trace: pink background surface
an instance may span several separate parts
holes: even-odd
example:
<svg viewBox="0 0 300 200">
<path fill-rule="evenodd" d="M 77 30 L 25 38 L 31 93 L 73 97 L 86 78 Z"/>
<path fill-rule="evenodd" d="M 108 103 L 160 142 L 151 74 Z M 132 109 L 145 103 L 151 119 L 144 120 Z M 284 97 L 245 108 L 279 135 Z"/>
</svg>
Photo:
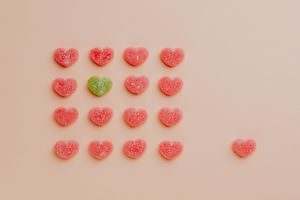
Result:
<svg viewBox="0 0 300 200">
<path fill-rule="evenodd" d="M 293 0 L 278 1 L 264 0 L 245 1 L 237 0 L 205 0 L 201 1 L 159 0 L 105 1 L 53 0 L 49 1 L 27 0 L 23 1 L 3 1 L 0 9 L 1 31 L 0 63 L 1 69 L 1 93 L 0 184 L 1 188 L 0 199 L 14 200 L 21 199 L 69 199 L 76 200 L 87 199 L 159 200 L 163 199 L 252 200 L 300 200 L 299 182 L 300 98 L 299 92 L 300 54 L 299 1 Z M 161 127 L 156 118 L 156 111 L 164 105 L 179 106 L 184 110 L 184 119 L 180 125 L 170 131 Z M 151 55 L 144 66 L 136 70 L 126 67 L 120 56 L 124 48 L 135 45 L 147 47 Z M 136 130 L 130 130 L 122 123 L 121 113 L 128 106 L 147 107 L 150 118 L 145 126 Z M 75 139 L 80 142 L 81 152 L 73 159 L 67 162 L 61 162 L 52 155 L 51 148 L 55 141 L 60 139 Z M 158 53 L 162 47 L 183 47 L 187 54 L 185 62 L 174 71 L 162 67 L 158 59 Z M 75 106 L 80 110 L 80 118 L 74 126 L 66 129 L 59 128 L 52 120 L 52 112 L 58 105 Z M 165 162 L 157 155 L 156 146 L 162 139 L 179 139 L 186 145 L 181 157 L 173 162 Z M 185 81 L 184 91 L 174 98 L 166 98 L 160 95 L 156 87 L 156 82 L 162 75 L 179 76 Z M 85 86 L 87 78 L 93 74 L 110 76 L 114 84 L 112 91 L 103 98 L 95 98 L 88 93 Z M 111 139 L 116 147 L 113 154 L 103 162 L 96 162 L 86 154 L 87 144 L 93 139 Z M 257 139 L 258 151 L 248 159 L 242 161 L 233 156 L 229 148 L 231 141 L 238 137 L 249 137 Z M 76 47 L 80 52 L 80 61 L 66 71 L 59 68 L 51 59 L 53 50 L 58 47 Z M 114 108 L 115 116 L 110 124 L 100 129 L 93 127 L 86 118 L 89 108 L 97 105 L 108 105 Z M 143 96 L 132 98 L 123 88 L 122 84 L 125 77 L 132 74 L 146 74 L 150 80 L 150 88 Z M 52 93 L 50 87 L 51 81 L 57 77 L 75 77 L 79 85 L 77 93 L 67 100 L 59 98 Z M 144 156 L 136 161 L 129 161 L 121 155 L 121 145 L 125 140 L 137 137 L 144 138 L 148 143 L 148 148 Z M 109 46 L 115 49 L 115 58 L 110 65 L 102 69 L 95 67 L 87 57 L 89 49 L 97 46 Z"/>
</svg>

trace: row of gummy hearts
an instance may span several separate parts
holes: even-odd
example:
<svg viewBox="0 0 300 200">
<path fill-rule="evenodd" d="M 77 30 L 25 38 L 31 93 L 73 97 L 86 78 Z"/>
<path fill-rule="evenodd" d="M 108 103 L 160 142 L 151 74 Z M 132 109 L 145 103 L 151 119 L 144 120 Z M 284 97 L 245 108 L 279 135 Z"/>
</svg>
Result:
<svg viewBox="0 0 300 200">
<path fill-rule="evenodd" d="M 90 92 L 94 95 L 99 97 L 102 96 L 110 91 L 112 87 L 112 82 L 110 78 L 106 77 L 91 76 L 87 82 L 87 86 Z M 62 97 L 68 97 L 72 95 L 76 91 L 77 87 L 77 80 L 70 78 L 66 79 L 60 78 L 56 78 L 52 83 L 52 88 L 54 92 L 58 95 Z M 158 87 L 162 94 L 169 96 L 173 96 L 177 94 L 177 93 L 181 91 L 183 85 L 183 81 L 177 77 L 173 78 L 167 77 L 162 77 L 158 82 Z M 143 94 L 148 87 L 149 83 L 148 77 L 144 76 L 130 76 L 125 79 L 124 83 L 124 87 L 132 94 L 137 95 Z"/>
<path fill-rule="evenodd" d="M 64 141 L 63 140 L 56 142 L 53 148 L 55 154 L 58 158 L 63 160 L 67 160 L 75 156 L 79 151 L 79 144 L 74 140 L 68 140 Z M 103 160 L 111 154 L 113 150 L 113 143 L 107 140 L 100 141 L 96 140 L 91 142 L 88 146 L 88 151 L 91 156 L 92 157 L 98 160 Z M 158 151 L 161 157 L 167 160 L 173 160 L 181 154 L 183 150 L 183 144 L 178 141 L 166 141 L 161 142 L 158 146 Z M 142 139 L 127 140 L 123 145 L 122 151 L 125 156 L 131 159 L 137 159 L 141 157 L 146 149 L 146 142 Z M 232 142 L 231 148 L 234 153 L 241 158 L 245 158 L 254 152 L 256 148 L 256 144 L 254 140 L 250 139 L 245 140 L 241 139 L 237 139 Z"/>
<path fill-rule="evenodd" d="M 79 152 L 79 143 L 74 140 L 70 140 L 64 141 L 62 140 L 57 142 L 54 146 L 54 152 L 57 157 L 64 160 L 68 160 L 74 156 Z M 98 160 L 102 160 L 107 157 L 112 153 L 113 149 L 113 145 L 111 141 L 106 140 L 100 141 L 96 140 L 91 142 L 88 146 L 88 151 L 90 155 L 94 158 Z M 141 139 L 130 140 L 126 141 L 123 145 L 123 154 L 127 157 L 131 159 L 137 159 L 141 157 L 145 151 L 147 146 L 145 140 Z M 172 160 L 181 154 L 183 147 L 182 143 L 178 141 L 164 141 L 159 144 L 159 152 L 161 156 L 167 160 Z"/>
<path fill-rule="evenodd" d="M 138 127 L 145 123 L 148 117 L 147 110 L 140 108 L 139 109 L 133 108 L 127 108 L 123 113 L 123 120 L 129 127 L 134 128 Z M 74 123 L 77 119 L 79 115 L 77 109 L 72 107 L 70 108 L 59 107 L 55 109 L 53 114 L 54 120 L 61 126 L 65 127 L 70 125 Z M 158 119 L 164 126 L 169 127 L 173 127 L 181 121 L 183 116 L 182 111 L 178 108 L 169 108 L 165 107 L 160 109 L 158 113 Z M 88 116 L 90 122 L 99 127 L 101 127 L 108 123 L 111 119 L 113 115 L 113 110 L 109 107 L 94 107 L 89 111 Z"/>
<path fill-rule="evenodd" d="M 124 50 L 123 54 L 123 58 L 129 65 L 133 67 L 137 67 L 143 64 L 147 60 L 149 53 L 147 49 L 143 47 L 129 47 Z M 54 51 L 53 57 L 56 63 L 65 68 L 69 67 L 77 61 L 79 57 L 79 53 L 76 49 L 72 48 L 68 49 L 63 48 L 59 48 Z M 184 51 L 180 48 L 164 48 L 160 53 L 160 59 L 164 65 L 170 68 L 174 68 L 182 62 L 184 58 Z M 114 56 L 114 52 L 112 48 L 106 47 L 104 48 L 94 48 L 90 50 L 89 56 L 92 62 L 98 66 L 102 67 L 110 63 Z"/>
</svg>

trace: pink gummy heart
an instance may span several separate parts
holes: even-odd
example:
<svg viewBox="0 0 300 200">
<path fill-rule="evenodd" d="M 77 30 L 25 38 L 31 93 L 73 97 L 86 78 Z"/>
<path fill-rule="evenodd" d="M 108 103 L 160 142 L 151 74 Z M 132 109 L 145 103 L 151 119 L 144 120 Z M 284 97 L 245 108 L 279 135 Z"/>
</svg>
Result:
<svg viewBox="0 0 300 200">
<path fill-rule="evenodd" d="M 127 77 L 124 83 L 125 88 L 131 93 L 137 95 L 138 95 L 144 92 L 148 87 L 149 81 L 147 77 L 143 76 L 138 77 L 132 76 L 128 76 L 130 77 Z"/>
<path fill-rule="evenodd" d="M 71 48 L 67 50 L 63 48 L 59 48 L 55 50 L 54 55 L 54 59 L 57 63 L 63 67 L 67 68 L 68 67 L 75 63 L 78 60 L 79 54 L 77 50 L 73 48 Z"/>
<path fill-rule="evenodd" d="M 254 140 L 250 139 L 245 140 L 241 139 L 236 139 L 232 144 L 232 149 L 235 154 L 242 158 L 244 158 L 248 156 L 253 153 L 256 149 L 256 142 Z"/>
<path fill-rule="evenodd" d="M 144 63 L 148 57 L 149 54 L 147 49 L 146 49 L 142 47 L 135 48 L 131 47 L 126 49 L 125 50 L 123 56 L 124 60 L 130 65 L 134 67 L 136 67 Z"/>
<path fill-rule="evenodd" d="M 141 157 L 144 152 L 146 148 L 146 142 L 144 140 L 140 139 L 135 139 L 137 140 L 130 140 L 126 142 L 123 146 L 123 151 L 124 155 L 128 157 L 129 158 L 133 159 L 137 159 L 137 158 Z"/>
<path fill-rule="evenodd" d="M 164 141 L 159 144 L 159 152 L 162 157 L 167 160 L 172 160 L 176 158 L 176 157 L 180 155 L 183 149 L 183 145 L 179 142 L 175 141 Z"/>
<path fill-rule="evenodd" d="M 103 66 L 109 63 L 112 59 L 114 55 L 113 50 L 114 49 L 108 48 L 93 48 L 95 49 L 91 49 L 90 54 L 90 58 L 95 64 L 99 66 Z"/>
<path fill-rule="evenodd" d="M 56 122 L 60 125 L 64 127 L 68 126 L 74 123 L 78 117 L 78 112 L 76 108 L 70 108 L 58 107 L 54 112 L 54 118 Z"/>
<path fill-rule="evenodd" d="M 171 68 L 175 67 L 181 63 L 183 61 L 184 57 L 184 51 L 182 49 L 178 48 L 173 49 L 169 48 L 166 48 L 162 50 L 160 54 L 161 61 L 167 66 Z"/>
<path fill-rule="evenodd" d="M 160 91 L 164 94 L 168 96 L 173 96 L 177 94 L 182 88 L 183 86 L 183 82 L 180 78 L 176 78 L 172 79 L 168 77 L 164 77 L 159 80 L 159 85 Z"/>
<path fill-rule="evenodd" d="M 125 110 L 123 114 L 123 118 L 126 123 L 129 127 L 134 128 L 139 126 L 143 124 L 144 124 L 147 119 L 147 114 L 146 110 L 142 109 L 129 108 Z"/>
<path fill-rule="evenodd" d="M 58 78 L 54 80 L 52 84 L 52 88 L 55 93 L 62 97 L 67 97 L 72 95 L 75 91 L 77 87 L 77 83 L 76 80 L 72 79 L 68 79 Z"/>
<path fill-rule="evenodd" d="M 182 117 L 182 112 L 181 110 L 177 108 L 173 109 L 169 108 L 162 108 L 159 112 L 159 119 L 161 123 L 167 127 L 171 127 L 175 125 L 181 121 Z"/>
<path fill-rule="evenodd" d="M 79 150 L 79 145 L 76 141 L 70 140 L 68 141 L 58 141 L 54 146 L 54 152 L 58 158 L 65 160 L 67 160 L 71 158 L 77 154 Z"/>
<path fill-rule="evenodd" d="M 88 150 L 90 155 L 94 158 L 98 160 L 102 160 L 109 156 L 111 153 L 113 149 L 113 146 L 111 142 L 109 141 L 92 141 L 89 145 Z"/>
<path fill-rule="evenodd" d="M 101 126 L 100 127 L 108 123 L 111 119 L 113 115 L 113 112 L 111 108 L 107 107 L 94 107 L 96 108 L 92 108 L 89 112 L 89 118 L 92 123 L 97 126 Z"/>
</svg>

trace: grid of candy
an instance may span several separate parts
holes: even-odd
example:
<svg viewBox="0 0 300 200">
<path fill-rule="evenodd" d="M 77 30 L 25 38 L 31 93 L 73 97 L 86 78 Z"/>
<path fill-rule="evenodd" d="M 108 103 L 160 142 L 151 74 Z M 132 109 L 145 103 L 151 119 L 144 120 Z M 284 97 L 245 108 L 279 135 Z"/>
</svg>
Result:
<svg viewBox="0 0 300 200">
<path fill-rule="evenodd" d="M 147 60 L 149 53 L 147 49 L 143 47 L 129 47 L 123 51 L 123 58 L 129 66 L 135 68 L 141 66 Z M 95 96 L 100 97 L 108 93 L 112 87 L 112 82 L 110 78 L 106 77 L 91 76 L 87 82 L 87 89 Z M 146 109 L 136 108 L 128 108 L 123 113 L 123 117 L 124 121 L 129 127 L 134 128 L 140 126 L 146 122 L 148 115 Z M 166 76 L 158 80 L 158 87 L 162 94 L 166 96 L 173 96 L 180 92 L 183 86 L 183 81 L 178 77 L 173 78 Z M 54 51 L 54 59 L 62 68 L 67 68 L 73 65 L 79 59 L 79 52 L 73 48 L 67 49 L 59 48 Z M 133 95 L 140 95 L 146 91 L 150 82 L 146 76 L 128 76 L 124 82 L 124 88 Z M 76 91 L 77 83 L 75 79 L 71 78 L 58 78 L 53 81 L 52 86 L 53 91 L 58 95 L 65 98 L 70 96 Z M 184 60 L 184 51 L 179 48 L 172 49 L 166 48 L 160 52 L 160 60 L 166 67 L 173 68 L 179 65 Z M 99 127 L 103 126 L 109 122 L 113 116 L 113 109 L 108 107 L 94 107 L 89 112 L 88 117 L 91 123 Z M 65 160 L 69 159 L 79 152 L 79 144 L 73 140 L 68 141 L 58 141 L 54 146 L 54 151 L 58 158 Z M 168 160 L 172 160 L 182 153 L 183 147 L 182 143 L 178 141 L 162 141 L 158 146 L 158 151 L 162 158 Z M 181 121 L 182 117 L 182 111 L 178 108 L 169 108 L 165 107 L 160 109 L 158 113 L 159 122 L 167 127 L 172 127 Z M 114 49 L 108 48 L 94 48 L 90 50 L 89 58 L 97 67 L 103 67 L 109 63 L 114 57 Z M 75 122 L 78 117 L 79 113 L 76 108 L 70 108 L 58 107 L 53 114 L 55 121 L 61 126 L 68 126 Z M 101 160 L 109 156 L 113 150 L 113 144 L 109 141 L 92 141 L 89 145 L 89 154 L 96 159 Z M 127 158 L 136 159 L 142 156 L 146 148 L 146 141 L 139 139 L 125 141 L 123 148 L 123 153 Z M 233 142 L 231 147 L 233 152 L 238 156 L 242 158 L 246 157 L 256 150 L 256 142 L 251 139 L 244 140 L 238 139 Z"/>
</svg>

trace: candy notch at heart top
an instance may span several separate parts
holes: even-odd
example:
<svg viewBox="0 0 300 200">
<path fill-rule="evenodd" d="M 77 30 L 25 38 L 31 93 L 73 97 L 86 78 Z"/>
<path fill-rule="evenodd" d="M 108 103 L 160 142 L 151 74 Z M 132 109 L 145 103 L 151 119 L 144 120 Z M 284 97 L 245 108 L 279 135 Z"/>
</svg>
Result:
<svg viewBox="0 0 300 200">
<path fill-rule="evenodd" d="M 180 92 L 183 86 L 183 81 L 179 78 L 177 78 L 177 77 L 173 79 L 169 77 L 162 77 L 159 81 L 159 83 L 158 83 L 160 91 L 167 96 L 173 96 Z"/>
<path fill-rule="evenodd" d="M 255 140 L 251 139 L 245 139 L 247 140 L 241 139 L 237 139 L 234 141 L 233 142 L 231 147 L 233 152 L 238 156 L 242 158 L 245 158 L 252 154 L 256 149 L 256 144 Z"/>
<path fill-rule="evenodd" d="M 79 149 L 79 145 L 76 141 L 72 140 L 68 140 L 70 141 L 58 141 L 54 146 L 54 152 L 58 158 L 59 158 L 63 160 L 67 160 L 73 157 L 78 153 Z"/>
<path fill-rule="evenodd" d="M 77 87 L 77 83 L 75 79 L 73 79 L 69 78 L 69 79 L 58 78 L 54 80 L 52 84 L 52 88 L 55 93 L 62 97 L 67 97 L 72 95 L 75 91 Z"/>
<path fill-rule="evenodd" d="M 124 143 L 123 147 L 123 151 L 124 155 L 128 157 L 129 158 L 133 159 L 137 159 L 141 157 L 144 152 L 146 148 L 146 142 L 144 140 L 140 139 L 135 139 L 137 140 L 130 140 Z"/>
<path fill-rule="evenodd" d="M 143 47 L 139 47 L 135 48 L 134 47 L 130 47 L 126 49 L 125 48 L 123 55 L 123 59 L 130 65 L 134 67 L 136 67 L 141 65 L 145 62 L 148 57 L 149 54 L 147 49 Z"/>
<path fill-rule="evenodd" d="M 69 108 L 59 107 L 54 111 L 53 116 L 58 125 L 65 127 L 68 126 L 72 124 L 77 120 L 78 116 L 78 112 L 76 108 Z"/>
<path fill-rule="evenodd" d="M 176 141 L 164 141 L 159 144 L 159 152 L 162 157 L 167 160 L 172 160 L 176 158 L 176 157 L 180 155 L 183 150 L 183 146 L 180 142 Z"/>
<path fill-rule="evenodd" d="M 144 76 L 137 77 L 135 76 L 131 76 L 127 77 L 124 83 L 125 88 L 131 93 L 135 95 L 137 95 L 141 94 L 148 88 L 149 82 L 148 78 Z"/>
<path fill-rule="evenodd" d="M 59 48 L 55 50 L 53 56 L 55 61 L 61 66 L 65 68 L 69 67 L 75 63 L 78 60 L 79 54 L 77 50 L 73 48 L 71 48 L 67 50 L 63 48 Z"/>
<path fill-rule="evenodd" d="M 104 141 L 92 141 L 89 145 L 88 150 L 90 155 L 94 158 L 98 160 L 102 160 L 109 156 L 113 150 L 113 146 L 111 142 L 106 140 Z"/>
<path fill-rule="evenodd" d="M 184 51 L 180 48 L 170 49 L 172 48 L 166 48 L 161 51 L 160 56 L 161 61 L 168 67 L 172 68 L 177 66 L 178 65 L 183 61 L 184 57 Z"/>
<path fill-rule="evenodd" d="M 113 58 L 114 54 L 113 49 L 109 48 L 93 48 L 95 49 L 91 49 L 89 56 L 92 61 L 93 62 L 97 65 L 101 67 L 104 66 L 110 62 Z"/>
<path fill-rule="evenodd" d="M 88 81 L 87 86 L 90 92 L 94 95 L 99 97 L 102 96 L 110 91 L 112 86 L 112 82 L 110 78 L 105 77 L 101 77 L 93 76 L 88 79 Z"/>
</svg>

